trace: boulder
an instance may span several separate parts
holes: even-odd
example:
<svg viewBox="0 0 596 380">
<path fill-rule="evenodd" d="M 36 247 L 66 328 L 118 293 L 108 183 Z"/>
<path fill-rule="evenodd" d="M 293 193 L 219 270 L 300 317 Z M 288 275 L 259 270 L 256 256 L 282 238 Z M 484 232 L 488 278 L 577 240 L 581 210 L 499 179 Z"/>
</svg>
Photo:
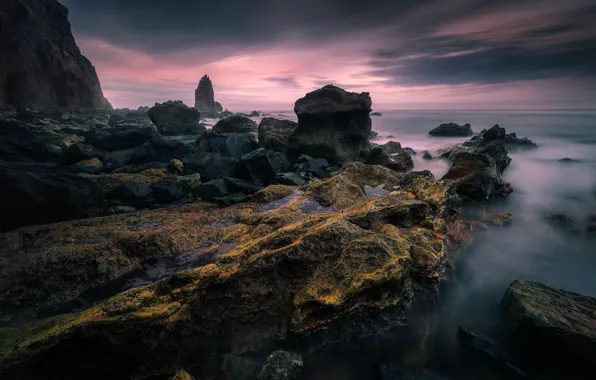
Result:
<svg viewBox="0 0 596 380">
<path fill-rule="evenodd" d="M 225 139 L 221 144 L 213 148 L 213 152 L 217 152 L 225 156 L 237 159 L 253 151 L 253 148 L 250 141 L 246 137 L 242 135 L 235 135 Z"/>
<path fill-rule="evenodd" d="M 11 0 L 0 3 L 0 58 L 0 109 L 11 107 L 19 109 L 41 109 L 45 107 L 64 109 L 109 109 L 112 107 L 103 95 L 95 69 L 89 60 L 82 55 L 71 32 L 71 28 L 68 18 L 68 9 L 57 0 Z"/>
<path fill-rule="evenodd" d="M 23 161 L 46 162 L 54 160 L 59 156 L 49 148 L 39 136 L 34 133 L 24 124 L 16 120 L 0 120 L 0 160 L 7 161 Z"/>
<path fill-rule="evenodd" d="M 504 141 L 500 140 L 494 140 L 487 144 L 489 145 L 484 146 L 477 150 L 478 153 L 485 154 L 493 158 L 495 161 L 501 174 L 508 167 L 511 162 L 511 159 L 508 155 L 508 150 L 506 145 Z"/>
<path fill-rule="evenodd" d="M 566 378 L 573 379 L 586 377 L 575 377 L 581 374 L 593 373 L 596 369 L 594 358 L 596 354 L 596 299 L 573 292 L 557 289 L 536 282 L 526 281 L 514 281 L 508 288 L 501 302 L 502 309 L 511 347 L 515 352 L 531 359 L 543 366 L 552 367 L 563 370 Z"/>
<path fill-rule="evenodd" d="M 221 198 L 231 194 L 231 190 L 228 188 L 227 182 L 222 178 L 214 179 L 210 181 L 202 183 L 194 189 L 193 194 L 194 194 L 204 200 L 209 201 L 216 201 L 216 198 Z"/>
<path fill-rule="evenodd" d="M 212 127 L 212 131 L 220 134 L 229 133 L 235 134 L 242 133 L 257 132 L 258 128 L 257 124 L 252 120 L 244 116 L 235 115 L 220 120 Z"/>
<path fill-rule="evenodd" d="M 455 154 L 452 166 L 442 179 L 447 180 L 454 180 L 457 194 L 466 202 L 479 203 L 483 203 L 493 199 L 504 198 L 513 191 L 510 185 L 502 180 L 501 173 L 494 159 L 486 154 L 465 152 Z"/>
<path fill-rule="evenodd" d="M 372 112 L 371 111 L 370 116 L 382 116 L 382 113 L 378 112 Z"/>
<path fill-rule="evenodd" d="M 443 376 L 427 370 L 415 371 L 402 368 L 394 364 L 383 364 L 378 367 L 378 375 L 380 380 L 451 380 L 448 378 Z"/>
<path fill-rule="evenodd" d="M 262 148 L 260 148 L 240 158 L 239 171 L 239 176 L 244 179 L 256 183 L 266 185 L 272 184 L 277 174 L 288 171 L 290 168 L 290 164 L 284 153 L 268 151 Z"/>
<path fill-rule="evenodd" d="M 274 352 L 268 356 L 267 360 L 259 375 L 259 380 L 296 380 L 298 379 L 303 366 L 302 354 L 298 353 L 283 351 L 279 350 Z"/>
<path fill-rule="evenodd" d="M 425 150 L 424 152 L 423 150 L 423 159 L 427 160 L 431 160 L 434 159 L 432 155 L 429 151 Z"/>
<path fill-rule="evenodd" d="M 218 153 L 210 153 L 200 152 L 194 156 L 186 157 L 183 161 L 185 174 L 190 174 L 199 173 L 203 181 L 208 181 L 219 178 L 228 177 L 234 177 L 237 171 L 238 161 L 222 155 Z"/>
<path fill-rule="evenodd" d="M 162 181 L 155 182 L 151 184 L 152 194 L 155 199 L 158 203 L 164 204 L 171 203 L 175 202 L 183 198 L 188 195 L 186 188 L 182 183 L 176 181 L 170 180 Z"/>
<path fill-rule="evenodd" d="M 365 163 L 369 165 L 381 165 L 389 168 L 393 170 L 402 172 L 412 168 L 413 164 L 411 157 L 407 153 L 403 152 L 393 155 L 389 156 L 381 147 L 374 147 L 370 152 L 370 153 L 366 159 Z"/>
<path fill-rule="evenodd" d="M 287 141 L 289 137 L 296 128 L 298 124 L 292 121 L 286 120 L 281 120 L 268 117 L 263 119 L 262 119 L 258 127 L 258 139 L 259 147 L 262 148 L 274 151 L 287 152 Z"/>
<path fill-rule="evenodd" d="M 473 134 L 470 124 L 460 125 L 452 122 L 448 123 L 442 124 L 436 128 L 427 133 L 432 136 L 455 137 L 463 137 L 472 136 Z"/>
<path fill-rule="evenodd" d="M 147 113 L 152 122 L 156 125 L 160 134 L 165 135 L 198 135 L 207 129 L 199 123 L 200 115 L 196 109 L 188 107 L 181 101 L 168 101 L 164 103 L 157 103 L 149 109 Z"/>
<path fill-rule="evenodd" d="M 390 141 L 378 147 L 382 149 L 382 151 L 389 155 L 394 154 L 400 153 L 400 152 L 404 151 L 404 150 L 399 142 Z"/>
<path fill-rule="evenodd" d="M 48 169 L 42 169 L 37 172 L 23 170 L 21 167 L 0 167 L 0 202 L 3 206 L 3 214 L 11 217 L 3 217 L 0 223 L 0 231 L 4 231 L 27 225 L 51 223 L 61 221 L 99 216 L 107 210 L 103 191 L 98 185 L 89 179 Z"/>
<path fill-rule="evenodd" d="M 126 116 L 119 114 L 118 114 L 115 113 L 110 116 L 108 123 L 111 126 L 115 126 L 122 122 L 126 120 Z"/>
<path fill-rule="evenodd" d="M 235 178 L 226 177 L 224 179 L 228 188 L 233 192 L 249 194 L 253 194 L 263 189 L 263 186 L 239 179 Z"/>
<path fill-rule="evenodd" d="M 325 158 L 332 163 L 341 164 L 345 162 L 358 160 L 363 150 L 370 148 L 369 138 L 371 129 L 371 122 L 370 115 L 372 103 L 369 93 L 351 93 L 330 84 L 320 89 L 312 92 L 297 101 L 294 109 L 298 117 L 298 126 L 288 139 L 288 155 L 292 157 L 299 157 L 302 153 L 317 157 Z"/>
<path fill-rule="evenodd" d="M 100 158 L 104 156 L 105 152 L 94 147 L 93 146 L 80 143 L 74 143 L 69 146 L 65 149 L 63 153 L 66 158 L 69 162 L 78 162 L 82 160 L 87 160 L 95 158 Z"/>
<path fill-rule="evenodd" d="M 287 172 L 289 173 L 281 173 L 276 176 L 273 182 L 275 184 L 285 185 L 292 186 L 301 186 L 305 184 L 306 180 L 296 173 L 292 172 Z"/>
</svg>

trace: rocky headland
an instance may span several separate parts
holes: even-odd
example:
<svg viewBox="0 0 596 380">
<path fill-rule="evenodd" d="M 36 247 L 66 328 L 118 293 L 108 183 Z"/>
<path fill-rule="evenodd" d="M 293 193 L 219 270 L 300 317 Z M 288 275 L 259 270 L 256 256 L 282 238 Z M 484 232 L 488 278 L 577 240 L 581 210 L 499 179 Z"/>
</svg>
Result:
<svg viewBox="0 0 596 380">
<path fill-rule="evenodd" d="M 502 177 L 512 160 L 508 153 L 537 146 L 497 125 L 474 135 L 469 125 L 443 124 L 430 135 L 470 137 L 468 141 L 440 150 L 435 156 L 423 151 L 424 160 L 447 160 L 450 170 L 440 179 L 428 171 L 417 171 L 412 156 L 417 153 L 395 141 L 375 145 L 371 124 L 372 99 L 369 93 L 352 93 L 330 84 L 307 94 L 294 104 L 298 123 L 265 116 L 258 124 L 248 115 L 226 113 L 214 99 L 213 85 L 207 75 L 200 81 L 194 109 L 174 100 L 135 110 L 110 110 L 93 71 L 82 83 L 92 85 L 69 92 L 58 86 L 26 98 L 5 85 L 0 100 L 12 107 L 0 117 L 0 201 L 4 216 L 0 224 L 0 379 L 298 379 L 304 364 L 303 354 L 341 347 L 392 332 L 398 342 L 409 331 L 408 318 L 419 305 L 432 305 L 452 278 L 456 261 L 486 230 L 511 226 L 514 214 L 492 215 L 485 207 L 515 191 Z M 507 340 L 499 343 L 461 327 L 457 334 L 462 346 L 476 352 L 521 378 L 581 378 L 581 373 L 595 369 L 590 359 L 596 346 L 596 299 L 531 282 L 512 282 L 499 307 Z M 62 23 L 45 37 L 61 31 L 75 60 L 88 69 L 67 28 L 66 9 L 53 0 L 42 0 L 43 10 L 34 12 L 26 0 L 12 0 L 0 7 L 0 15 L 25 31 L 30 16 L 46 13 Z M 381 362 L 376 370 L 381 379 L 443 379 L 428 371 L 416 372 Z M 200 120 L 204 116 L 220 118 L 209 130 Z M 52 90 L 69 97 L 53 101 Z M 192 136 L 193 142 L 182 142 L 177 136 Z"/>
</svg>

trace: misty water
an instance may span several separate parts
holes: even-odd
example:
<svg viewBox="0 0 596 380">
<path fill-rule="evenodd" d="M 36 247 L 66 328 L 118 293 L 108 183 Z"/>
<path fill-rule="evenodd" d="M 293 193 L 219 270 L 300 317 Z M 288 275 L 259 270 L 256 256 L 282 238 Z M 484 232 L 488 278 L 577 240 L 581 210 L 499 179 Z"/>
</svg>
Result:
<svg viewBox="0 0 596 380">
<path fill-rule="evenodd" d="M 425 312 L 417 312 L 407 321 L 415 335 L 409 340 L 386 335 L 371 342 L 305 357 L 304 379 L 376 379 L 375 370 L 378 363 L 393 363 L 415 369 L 429 369 L 453 379 L 511 379 L 510 375 L 494 370 L 490 365 L 464 353 L 457 343 L 455 334 L 459 325 L 500 340 L 494 333 L 498 320 L 498 305 L 508 285 L 514 280 L 532 280 L 596 297 L 596 242 L 573 234 L 548 219 L 551 214 L 566 214 L 576 222 L 577 229 L 584 231 L 590 214 L 596 211 L 596 111 L 385 111 L 381 117 L 373 117 L 373 130 L 379 133 L 378 144 L 393 140 L 418 152 L 414 158 L 415 170 L 430 170 L 437 178 L 447 172 L 449 163 L 445 160 L 423 160 L 421 151 L 428 150 L 434 155 L 437 150 L 466 140 L 466 138 L 439 138 L 428 136 L 428 131 L 444 122 L 470 123 L 475 133 L 497 124 L 520 137 L 527 137 L 538 144 L 538 149 L 509 153 L 513 161 L 504 174 L 504 179 L 512 184 L 514 191 L 507 200 L 490 206 L 489 211 L 496 213 L 511 212 L 514 216 L 513 226 L 506 228 L 494 228 L 482 234 L 470 249 L 459 255 L 453 280 L 445 286 L 438 303 Z M 292 112 L 271 112 L 273 117 L 297 120 Z M 569 163 L 558 162 L 562 157 L 577 160 Z"/>
</svg>

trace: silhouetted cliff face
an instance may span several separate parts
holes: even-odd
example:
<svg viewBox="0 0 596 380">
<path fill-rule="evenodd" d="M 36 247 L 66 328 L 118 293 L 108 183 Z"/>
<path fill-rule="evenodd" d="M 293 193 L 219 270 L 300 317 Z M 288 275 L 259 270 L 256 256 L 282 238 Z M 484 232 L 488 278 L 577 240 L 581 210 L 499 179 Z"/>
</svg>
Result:
<svg viewBox="0 0 596 380">
<path fill-rule="evenodd" d="M 68 10 L 56 0 L 1 0 L 0 8 L 0 108 L 14 107 L 19 108 L 41 108 L 51 106 L 66 109 L 91 108 L 111 108 L 110 104 L 104 96 L 95 70 L 89 60 L 82 55 L 74 39 L 68 19 Z"/>
</svg>

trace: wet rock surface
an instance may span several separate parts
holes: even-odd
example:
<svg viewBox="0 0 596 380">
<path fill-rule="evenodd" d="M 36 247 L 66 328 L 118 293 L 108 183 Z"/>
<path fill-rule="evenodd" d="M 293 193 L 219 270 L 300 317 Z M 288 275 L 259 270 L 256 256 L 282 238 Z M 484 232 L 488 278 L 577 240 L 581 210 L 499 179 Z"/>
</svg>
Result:
<svg viewBox="0 0 596 380">
<path fill-rule="evenodd" d="M 548 368 L 559 373 L 565 373 L 568 378 L 578 379 L 585 378 L 585 374 L 594 371 L 595 365 L 593 359 L 596 348 L 596 299 L 568 291 L 555 289 L 539 283 L 526 281 L 515 281 L 509 287 L 501 302 L 502 309 L 511 345 L 516 352 L 534 361 L 535 365 Z"/>
<path fill-rule="evenodd" d="M 296 128 L 298 124 L 288 120 L 280 120 L 268 117 L 262 119 L 258 127 L 258 135 L 259 147 L 267 149 L 287 153 L 287 140 Z"/>
<path fill-rule="evenodd" d="M 189 107 L 180 101 L 170 101 L 163 103 L 157 103 L 149 109 L 147 113 L 152 122 L 156 125 L 160 134 L 165 135 L 195 135 L 203 132 L 207 129 L 199 124 L 200 114 L 197 110 Z"/>
</svg>

